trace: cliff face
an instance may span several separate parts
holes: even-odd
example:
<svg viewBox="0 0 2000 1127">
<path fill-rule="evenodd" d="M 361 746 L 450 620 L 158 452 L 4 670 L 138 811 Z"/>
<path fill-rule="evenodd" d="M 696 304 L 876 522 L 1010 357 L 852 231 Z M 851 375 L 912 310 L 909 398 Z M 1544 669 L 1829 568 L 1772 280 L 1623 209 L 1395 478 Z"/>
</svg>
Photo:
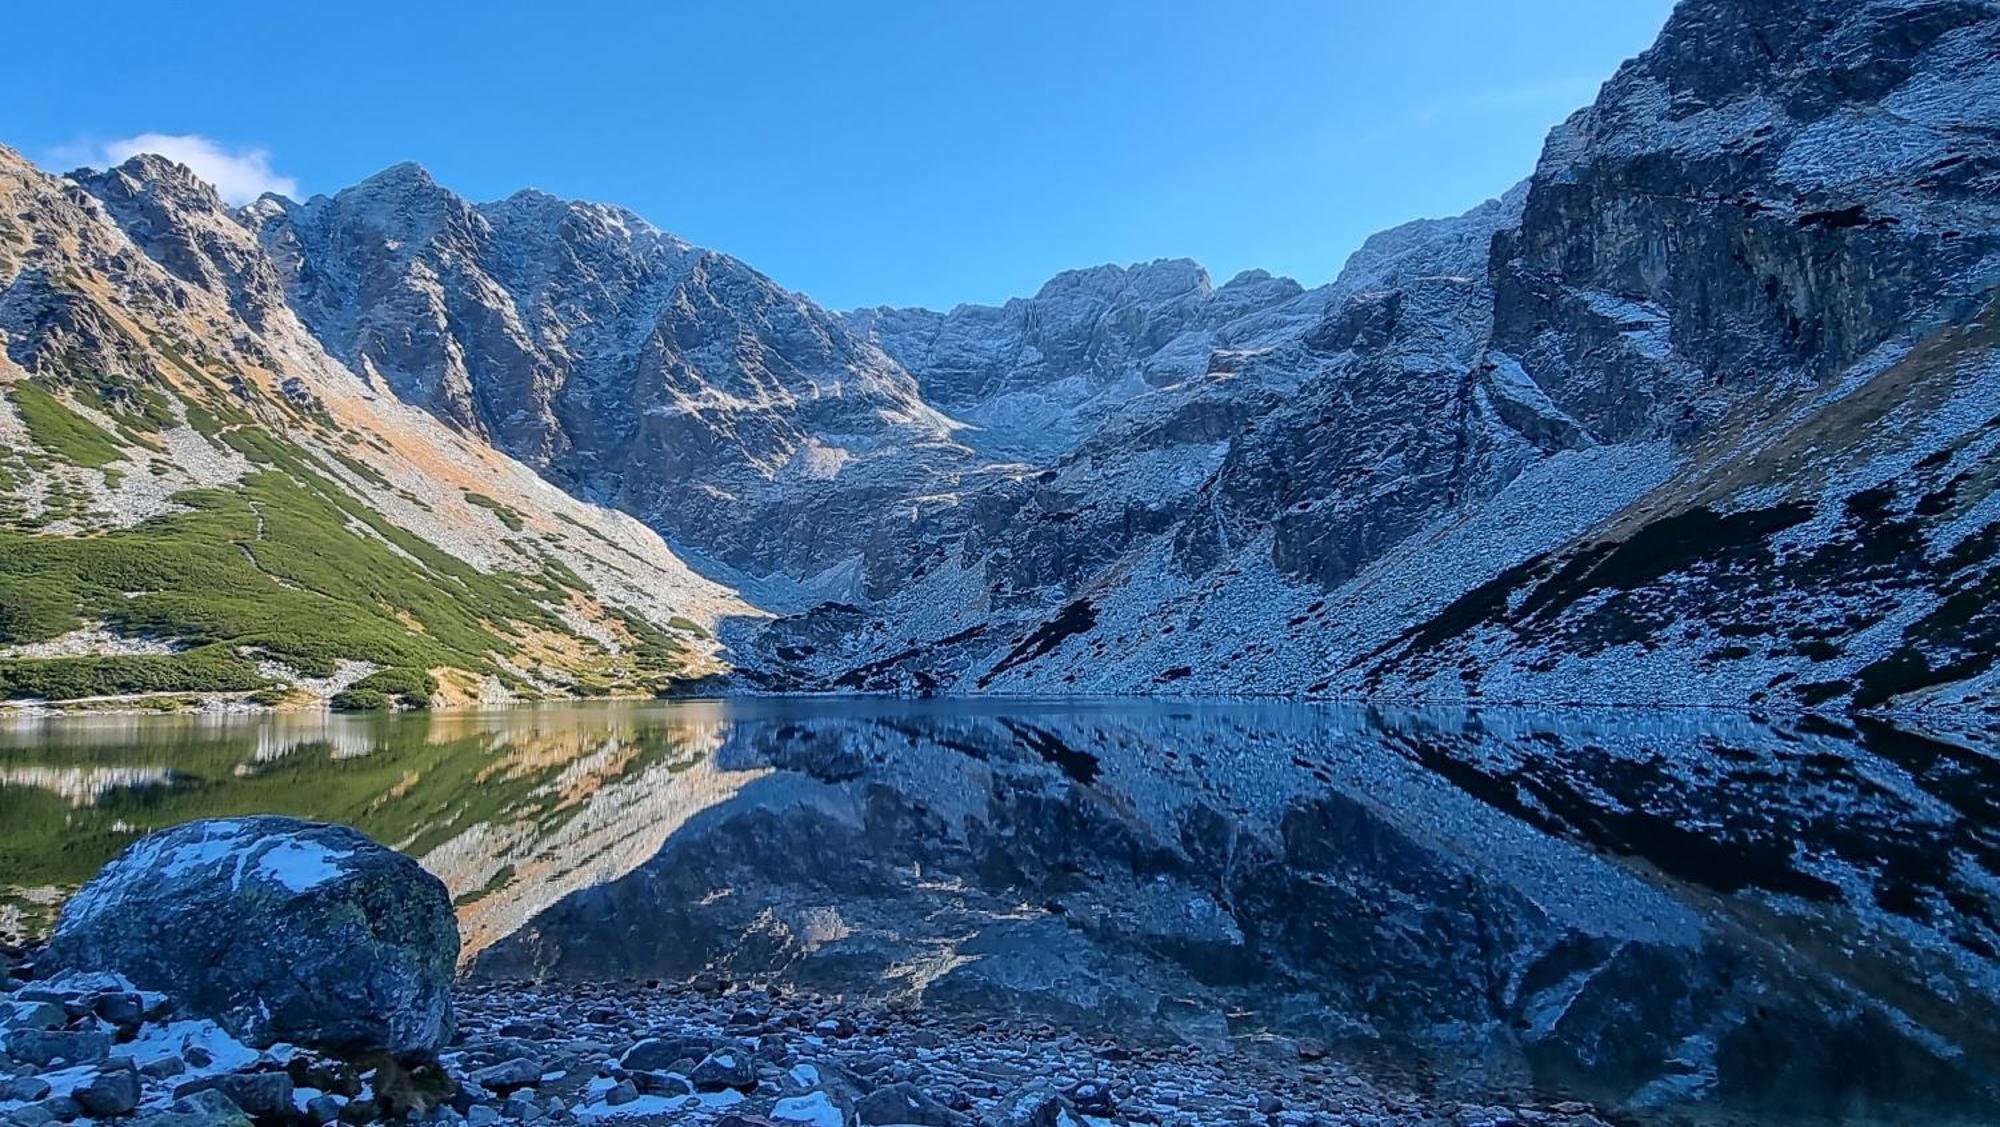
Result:
<svg viewBox="0 0 2000 1127">
<path fill-rule="evenodd" d="M 1713 428 L 1745 399 L 1765 400 L 1808 389 L 1848 370 L 1887 342 L 1978 313 L 1993 273 L 1994 8 L 1986 3 L 1690 3 L 1679 7 L 1654 48 L 1620 69 L 1595 102 L 1555 131 L 1537 170 L 1521 227 L 1495 246 L 1495 363 L 1517 363 L 1599 442 L 1690 437 Z"/>
<path fill-rule="evenodd" d="M 908 374 L 825 311 L 727 256 L 690 246 L 620 209 L 523 192 L 497 203 L 474 205 L 440 187 L 419 167 L 403 164 L 335 195 L 298 204 L 267 197 L 244 213 L 283 272 L 285 291 L 300 317 L 335 355 L 405 399 L 519 457 L 566 489 L 628 510 L 701 555 L 756 576 L 772 571 L 804 579 L 853 555 L 864 536 L 866 512 L 887 507 L 918 480 L 950 474 L 965 460 L 951 422 L 925 404 Z"/>
<path fill-rule="evenodd" d="M 1659 487 L 1575 544 L 1541 554 L 1459 599 L 1349 683 L 1434 688 L 1445 667 L 1474 668 L 1473 684 L 1589 693 L 1594 668 L 1618 666 L 1629 696 L 1690 684 L 1703 699 L 1882 705 L 1914 693 L 1987 693 L 1995 627 L 1986 617 L 1993 521 L 1986 453 L 2000 401 L 1992 306 L 2000 270 L 1999 8 L 1983 3 L 1682 4 L 1653 49 L 1623 67 L 1592 105 L 1554 132 L 1531 184 L 1521 224 L 1493 242 L 1494 321 L 1486 363 L 1496 376 L 1528 379 L 1593 447 L 1665 443 L 1671 471 Z"/>
</svg>

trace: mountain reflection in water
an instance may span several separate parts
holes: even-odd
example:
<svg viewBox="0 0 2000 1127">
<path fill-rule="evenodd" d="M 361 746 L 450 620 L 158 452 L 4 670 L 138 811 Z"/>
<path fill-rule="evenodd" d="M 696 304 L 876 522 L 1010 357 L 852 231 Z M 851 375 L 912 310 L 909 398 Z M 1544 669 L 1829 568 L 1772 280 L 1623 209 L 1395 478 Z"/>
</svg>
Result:
<svg viewBox="0 0 2000 1127">
<path fill-rule="evenodd" d="M 2000 926 L 1994 850 L 2000 772 L 1985 749 L 1893 730 L 1695 713 L 1381 710 L 1260 704 L 808 701 L 538 707 L 442 715 L 84 718 L 0 725 L 0 931 L 44 928 L 59 899 L 136 834 L 193 818 L 267 810 L 349 823 L 416 856 L 453 890 L 472 975 L 677 978 L 702 971 L 1122 1030 L 1127 1036 L 1212 1041 L 1271 1033 L 1316 1040 L 1429 1084 L 1527 1087 L 1600 1100 L 1633 1113 L 1981 1117 L 2000 1109 Z"/>
</svg>

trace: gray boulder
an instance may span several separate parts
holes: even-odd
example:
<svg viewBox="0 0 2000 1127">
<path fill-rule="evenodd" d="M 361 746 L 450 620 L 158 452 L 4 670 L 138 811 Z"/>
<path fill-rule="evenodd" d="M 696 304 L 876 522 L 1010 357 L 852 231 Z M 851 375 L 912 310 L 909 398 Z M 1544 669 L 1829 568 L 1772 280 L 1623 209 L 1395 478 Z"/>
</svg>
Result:
<svg viewBox="0 0 2000 1127">
<path fill-rule="evenodd" d="M 470 1076 L 471 1080 L 492 1091 L 504 1095 L 521 1088 L 534 1086 L 539 1082 L 544 1070 L 540 1061 L 526 1057 L 517 1057 L 474 1071 Z"/>
<path fill-rule="evenodd" d="M 986 1127 L 1058 1127 L 1066 1118 L 1064 1102 L 1056 1088 L 1045 1081 L 1035 1081 L 1018 1089 L 999 1100 L 985 1121 Z"/>
<path fill-rule="evenodd" d="M 860 1123 L 866 1125 L 914 1125 L 918 1127 L 951 1127 L 965 1121 L 966 1117 L 952 1111 L 917 1085 L 905 1082 L 893 1084 L 867 1094 L 856 1103 L 855 1112 Z"/>
<path fill-rule="evenodd" d="M 446 887 L 413 861 L 349 828 L 271 816 L 194 822 L 144 837 L 112 861 L 65 906 L 47 954 L 52 966 L 118 972 L 142 988 L 169 993 L 186 1013 L 213 1018 L 244 1041 L 260 1048 L 282 1040 L 340 1051 L 434 1052 L 448 1042 L 453 1029 L 450 989 L 460 942 Z"/>
<path fill-rule="evenodd" d="M 194 1081 L 175 1089 L 175 1097 L 183 1098 L 210 1091 L 220 1092 L 235 1106 L 255 1119 L 262 1120 L 289 1116 L 294 1109 L 294 1085 L 289 1075 L 281 1072 L 259 1072 L 230 1074 Z"/>
<path fill-rule="evenodd" d="M 85 1083 L 76 1088 L 72 1095 L 86 1114 L 99 1118 L 130 1114 L 138 1105 L 141 1094 L 139 1075 L 128 1060 L 121 1062 L 124 1066 L 111 1068 L 101 1071 Z"/>
<path fill-rule="evenodd" d="M 758 1079 L 753 1055 L 738 1049 L 721 1048 L 702 1059 L 688 1077 L 697 1091 L 720 1091 L 726 1089 L 750 1090 L 756 1087 Z"/>
<path fill-rule="evenodd" d="M 168 1109 L 139 1117 L 133 1121 L 133 1127 L 251 1127 L 251 1118 L 219 1090 L 206 1089 L 175 1100 Z"/>
<path fill-rule="evenodd" d="M 16 1060 L 43 1067 L 62 1060 L 72 1065 L 104 1060 L 109 1054 L 110 1038 L 106 1033 L 96 1031 L 43 1030 L 25 1029 L 12 1032 L 5 1040 L 6 1054 Z"/>
</svg>

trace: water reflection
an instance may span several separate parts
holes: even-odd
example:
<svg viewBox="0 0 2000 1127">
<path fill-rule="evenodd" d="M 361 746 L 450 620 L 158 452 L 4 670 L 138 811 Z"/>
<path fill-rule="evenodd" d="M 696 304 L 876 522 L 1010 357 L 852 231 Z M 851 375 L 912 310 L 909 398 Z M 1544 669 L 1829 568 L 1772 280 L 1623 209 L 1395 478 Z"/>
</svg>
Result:
<svg viewBox="0 0 2000 1127">
<path fill-rule="evenodd" d="M 684 976 L 703 970 L 1119 1028 L 1131 1035 L 1217 1041 L 1263 1030 L 1310 1038 L 1454 1085 L 1541 1086 L 1652 1114 L 1975 1116 L 1995 1110 L 2000 1021 L 1993 760 L 1981 746 L 1896 731 L 1699 714 L 1377 711 L 1273 705 L 765 702 L 539 708 L 432 716 L 77 720 L 0 730 L 0 879 L 23 927 L 135 833 L 194 817 L 268 809 L 349 822 L 420 857 L 457 896 L 473 974 Z"/>
</svg>

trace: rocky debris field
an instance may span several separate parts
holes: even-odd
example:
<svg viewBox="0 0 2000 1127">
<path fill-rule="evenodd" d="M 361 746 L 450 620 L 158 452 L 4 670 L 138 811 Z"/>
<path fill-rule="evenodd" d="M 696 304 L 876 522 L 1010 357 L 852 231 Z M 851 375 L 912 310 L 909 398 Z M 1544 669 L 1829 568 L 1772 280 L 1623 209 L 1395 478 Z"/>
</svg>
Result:
<svg viewBox="0 0 2000 1127">
<path fill-rule="evenodd" d="M 1269 1038 L 1238 1049 L 1123 1045 L 1084 1039 L 1042 1024 L 953 1019 L 914 1008 L 853 1008 L 836 999 L 719 983 L 462 984 L 457 997 L 458 1033 L 440 1054 L 337 1056 L 283 1042 L 253 1050 L 210 1021 L 183 1017 L 168 996 L 131 987 L 117 976 L 69 971 L 41 978 L 33 952 L 6 952 L 6 984 L 0 996 L 0 1124 L 15 1127 L 111 1120 L 147 1127 L 400 1122 L 448 1127 L 520 1124 L 714 1124 L 723 1127 L 886 1125 L 1047 1127 L 1091 1123 L 1224 1124 L 1602 1124 L 1584 1105 L 1491 1106 L 1396 1094 L 1330 1060 L 1314 1044 Z"/>
</svg>

